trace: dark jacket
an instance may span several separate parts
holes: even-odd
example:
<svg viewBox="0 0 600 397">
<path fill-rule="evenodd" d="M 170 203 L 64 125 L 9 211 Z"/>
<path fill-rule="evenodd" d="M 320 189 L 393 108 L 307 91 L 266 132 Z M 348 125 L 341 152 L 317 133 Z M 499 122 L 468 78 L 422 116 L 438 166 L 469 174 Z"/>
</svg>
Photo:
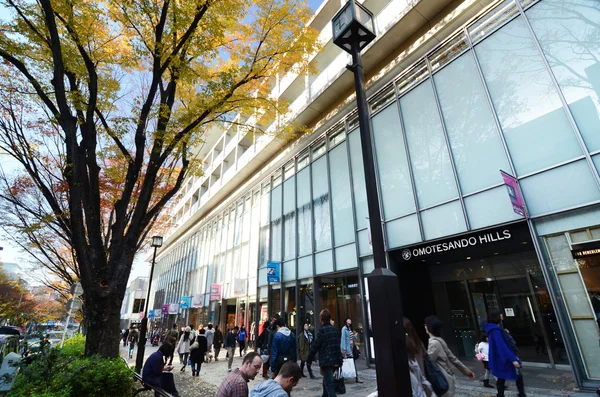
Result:
<svg viewBox="0 0 600 397">
<path fill-rule="evenodd" d="M 221 348 L 221 347 L 223 343 L 223 334 L 221 330 L 215 330 L 215 332 L 213 342 L 213 346 L 216 348 Z"/>
<path fill-rule="evenodd" d="M 162 374 L 162 370 L 164 366 L 164 359 L 162 354 L 160 351 L 156 351 L 148 357 L 143 367 L 142 374 L 142 379 L 146 382 L 152 385 L 156 386 L 160 386 L 160 379 Z"/>
<path fill-rule="evenodd" d="M 230 331 L 229 330 L 225 336 L 225 340 L 224 347 L 227 348 L 235 348 L 236 344 L 236 337 L 234 332 Z"/>
<path fill-rule="evenodd" d="M 313 342 L 307 361 L 312 363 L 316 354 L 319 353 L 319 366 L 322 368 L 328 368 L 341 365 L 342 357 L 340 346 L 340 335 L 338 330 L 329 324 L 322 324 L 317 333 L 316 338 Z"/>
<path fill-rule="evenodd" d="M 489 366 L 493 375 L 499 378 L 504 379 L 517 380 L 517 372 L 513 364 L 514 361 L 520 361 L 512 349 L 505 332 L 499 325 L 491 323 L 486 323 L 484 326 L 486 332 L 488 336 L 489 350 Z"/>
<path fill-rule="evenodd" d="M 303 330 L 298 337 L 298 355 L 300 360 L 305 361 L 309 358 L 308 357 L 312 343 L 312 341 L 314 341 L 312 334 L 310 331 L 305 331 Z M 311 340 L 311 342 L 310 343 L 305 333 L 305 332 L 310 336 Z"/>
<path fill-rule="evenodd" d="M 190 351 L 190 360 L 194 363 L 203 363 L 205 355 L 208 349 L 207 338 L 203 335 L 197 335 L 196 340 L 198 341 L 199 347 Z"/>
<path fill-rule="evenodd" d="M 272 351 L 272 347 L 275 334 L 276 334 L 276 330 L 274 325 L 268 329 L 268 334 L 266 335 L 267 341 L 267 355 L 271 355 Z"/>
<path fill-rule="evenodd" d="M 295 335 L 286 327 L 281 327 L 275 334 L 272 345 L 270 363 L 272 372 L 275 372 L 277 367 L 279 356 L 286 357 L 293 362 L 297 362 L 297 348 Z"/>
</svg>

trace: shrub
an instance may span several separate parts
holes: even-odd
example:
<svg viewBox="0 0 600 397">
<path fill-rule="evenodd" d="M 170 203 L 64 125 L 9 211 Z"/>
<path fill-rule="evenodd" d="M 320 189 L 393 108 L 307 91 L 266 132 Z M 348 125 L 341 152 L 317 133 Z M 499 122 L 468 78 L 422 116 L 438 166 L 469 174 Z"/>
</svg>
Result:
<svg viewBox="0 0 600 397">
<path fill-rule="evenodd" d="M 23 365 L 8 397 L 77 397 L 82 396 L 97 397 L 130 397 L 133 393 L 134 382 L 131 371 L 121 358 L 108 359 L 98 356 L 84 357 L 85 337 L 75 336 L 64 343 L 63 349 L 53 348 L 45 355 L 37 355 L 29 365 Z"/>
</svg>

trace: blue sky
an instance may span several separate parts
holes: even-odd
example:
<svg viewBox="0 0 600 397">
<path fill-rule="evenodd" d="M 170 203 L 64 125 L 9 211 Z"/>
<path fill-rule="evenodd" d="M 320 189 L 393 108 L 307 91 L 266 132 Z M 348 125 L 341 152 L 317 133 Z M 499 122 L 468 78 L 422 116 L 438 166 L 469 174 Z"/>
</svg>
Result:
<svg viewBox="0 0 600 397">
<path fill-rule="evenodd" d="M 308 5 L 312 8 L 311 9 L 315 10 L 322 4 L 324 0 L 307 0 Z"/>
</svg>

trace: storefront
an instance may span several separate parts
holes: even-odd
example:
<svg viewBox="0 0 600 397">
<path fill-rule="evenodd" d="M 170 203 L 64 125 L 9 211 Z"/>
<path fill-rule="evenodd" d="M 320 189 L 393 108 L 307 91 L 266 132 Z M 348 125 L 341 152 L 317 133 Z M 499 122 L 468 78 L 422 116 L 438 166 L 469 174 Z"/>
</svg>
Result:
<svg viewBox="0 0 600 397">
<path fill-rule="evenodd" d="M 504 315 L 503 327 L 510 331 L 518 344 L 521 358 L 525 362 L 551 366 L 569 364 L 566 349 L 543 273 L 526 222 L 518 222 L 499 227 L 453 237 L 407 248 L 391 253 L 399 279 L 403 298 L 405 315 L 413 321 L 425 341 L 425 334 L 422 325 L 425 317 L 431 314 L 437 314 L 445 324 L 444 337 L 451 349 L 459 356 L 473 357 L 475 345 L 484 331 L 483 326 L 487 321 L 487 315 L 490 310 L 500 310 Z"/>
</svg>

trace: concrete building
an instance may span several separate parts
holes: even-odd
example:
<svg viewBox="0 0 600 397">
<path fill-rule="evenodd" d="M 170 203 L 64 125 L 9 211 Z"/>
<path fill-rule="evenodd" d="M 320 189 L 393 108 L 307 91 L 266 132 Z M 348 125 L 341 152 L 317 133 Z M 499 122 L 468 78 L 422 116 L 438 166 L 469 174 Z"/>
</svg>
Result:
<svg viewBox="0 0 600 397">
<path fill-rule="evenodd" d="M 139 277 L 131 281 L 131 282 L 127 288 L 121 309 L 121 321 L 120 328 L 129 328 L 131 324 L 139 324 L 142 317 L 141 313 L 144 311 L 148 288 L 148 277 Z"/>
<path fill-rule="evenodd" d="M 505 324 L 517 341 L 525 363 L 550 367 L 571 366 L 580 385 L 589 387 L 600 382 L 600 353 L 598 323 L 600 312 L 600 106 L 600 2 L 588 0 L 454 0 L 366 0 L 362 3 L 374 13 L 377 38 L 363 51 L 378 176 L 382 221 L 389 266 L 399 277 L 406 316 L 419 325 L 428 314 L 437 314 L 445 321 L 444 337 L 458 356 L 470 356 L 490 308 L 505 311 Z M 171 213 L 175 224 L 158 254 L 153 283 L 153 308 L 164 310 L 163 322 L 218 323 L 223 327 L 244 324 L 251 330 L 257 330 L 270 313 L 285 312 L 292 327 L 318 323 L 316 313 L 329 307 L 338 326 L 348 317 L 360 332 L 363 357 L 373 360 L 369 312 L 369 290 L 365 276 L 372 271 L 365 189 L 352 74 L 345 68 L 350 58 L 332 43 L 331 19 L 344 2 L 325 0 L 310 22 L 325 45 L 319 53 L 308 55 L 318 70 L 315 75 L 280 75 L 272 93 L 291 102 L 288 115 L 314 131 L 290 143 L 235 127 L 210 133 L 202 151 L 205 176 L 190 178 Z M 526 217 L 515 213 L 500 171 L 516 177 L 525 202 Z M 281 283 L 267 283 L 267 261 L 281 263 Z"/>
</svg>

